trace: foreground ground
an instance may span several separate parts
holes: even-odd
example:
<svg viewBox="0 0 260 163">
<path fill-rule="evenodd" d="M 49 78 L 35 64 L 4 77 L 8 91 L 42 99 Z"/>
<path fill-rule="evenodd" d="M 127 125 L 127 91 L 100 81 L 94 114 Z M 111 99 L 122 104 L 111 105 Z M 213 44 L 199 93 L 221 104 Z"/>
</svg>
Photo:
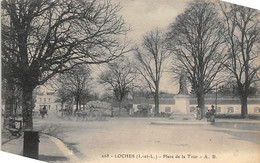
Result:
<svg viewBox="0 0 260 163">
<path fill-rule="evenodd" d="M 107 161 L 111 160 L 120 162 L 122 160 L 131 162 L 136 161 L 143 161 L 147 160 L 152 161 L 158 160 L 170 162 L 174 160 L 184 161 L 206 161 L 210 159 L 216 161 L 227 160 L 249 161 L 260 160 L 258 154 L 260 148 L 259 121 L 245 121 L 241 120 L 229 121 L 218 120 L 215 126 L 203 123 L 195 125 L 184 124 L 174 125 L 151 125 L 151 122 L 175 122 L 172 120 L 157 118 L 110 118 L 105 121 L 76 121 L 76 119 L 68 120 L 57 117 L 54 113 L 50 113 L 45 119 L 36 119 L 35 124 L 36 128 L 56 137 L 60 139 L 83 161 Z"/>
<path fill-rule="evenodd" d="M 67 147 L 74 152 L 81 162 L 159 162 L 229 162 L 234 161 L 239 162 L 260 162 L 259 150 L 260 148 L 260 121 L 240 120 L 235 120 L 217 119 L 215 125 L 211 125 L 204 121 L 194 121 L 175 123 L 175 121 L 164 118 L 109 118 L 105 121 L 78 121 L 72 118 L 71 120 L 60 118 L 54 112 L 50 112 L 48 117 L 35 119 L 34 122 L 35 129 L 47 134 L 54 136 L 61 140 L 65 143 Z M 158 125 L 151 125 L 152 122 Z"/>
</svg>

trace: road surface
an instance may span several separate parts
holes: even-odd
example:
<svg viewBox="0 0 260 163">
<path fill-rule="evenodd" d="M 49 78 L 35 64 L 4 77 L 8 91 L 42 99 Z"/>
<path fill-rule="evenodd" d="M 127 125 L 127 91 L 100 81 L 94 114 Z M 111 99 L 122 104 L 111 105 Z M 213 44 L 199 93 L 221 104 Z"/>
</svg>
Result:
<svg viewBox="0 0 260 163">
<path fill-rule="evenodd" d="M 60 118 L 53 112 L 49 112 L 49 115 L 43 119 L 37 117 L 34 121 L 35 128 L 60 139 L 71 149 L 82 162 L 159 162 L 228 162 L 260 162 L 259 152 L 260 144 L 259 128 L 254 128 L 254 125 L 258 126 L 260 123 L 253 124 L 248 128 L 241 128 L 235 124 L 229 123 L 229 127 L 206 125 L 151 125 L 151 122 L 161 121 L 169 122 L 170 120 L 162 118 L 109 118 L 105 121 L 76 121 L 76 119 L 69 120 Z"/>
</svg>

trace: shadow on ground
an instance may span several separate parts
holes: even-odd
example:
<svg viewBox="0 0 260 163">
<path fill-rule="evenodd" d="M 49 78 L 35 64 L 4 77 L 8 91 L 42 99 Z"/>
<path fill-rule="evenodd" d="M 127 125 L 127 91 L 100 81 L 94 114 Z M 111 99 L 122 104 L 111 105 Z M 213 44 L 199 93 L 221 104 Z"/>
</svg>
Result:
<svg viewBox="0 0 260 163">
<path fill-rule="evenodd" d="M 242 140 L 258 144 L 260 144 L 260 140 L 259 139 L 260 135 L 260 131 L 259 133 L 243 132 L 235 131 L 219 130 L 212 130 L 210 131 L 216 132 L 220 132 L 228 134 L 234 137 L 233 139 Z"/>
<path fill-rule="evenodd" d="M 76 145 L 79 143 L 74 143 L 64 142 L 69 149 L 74 152 L 75 155 L 80 158 L 84 158 L 85 157 L 76 147 Z"/>
<path fill-rule="evenodd" d="M 260 124 L 258 123 L 252 123 L 236 122 L 217 122 L 212 126 L 216 127 L 225 128 L 231 129 L 246 130 L 259 131 L 260 133 Z"/>
<path fill-rule="evenodd" d="M 221 132 L 226 133 L 234 137 L 234 139 L 242 140 L 251 142 L 255 143 L 260 144 L 260 138 L 259 140 L 260 134 L 260 124 L 258 123 L 252 123 L 234 122 L 218 122 L 213 124 L 214 127 L 219 128 L 216 130 L 213 129 L 212 131 L 217 132 Z M 230 131 L 224 129 L 231 129 Z M 223 130 L 220 129 L 223 128 Z M 234 129 L 236 130 L 231 130 Z"/>
<path fill-rule="evenodd" d="M 242 119 L 241 116 L 241 114 L 216 114 L 216 118 L 225 119 Z M 260 115 L 254 115 L 250 114 L 249 116 L 248 114 L 248 119 L 256 120 L 260 120 Z"/>
<path fill-rule="evenodd" d="M 54 161 L 69 161 L 67 157 L 57 156 L 53 156 L 39 155 L 39 160 L 47 162 Z"/>
</svg>

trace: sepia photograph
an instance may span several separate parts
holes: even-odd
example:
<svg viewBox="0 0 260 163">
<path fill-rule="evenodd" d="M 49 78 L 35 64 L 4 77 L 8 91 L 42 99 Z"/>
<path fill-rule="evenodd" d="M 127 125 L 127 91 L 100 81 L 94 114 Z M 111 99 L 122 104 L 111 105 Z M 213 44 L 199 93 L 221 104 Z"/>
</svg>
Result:
<svg viewBox="0 0 260 163">
<path fill-rule="evenodd" d="M 1 0 L 1 125 L 0 129 L 1 151 L 9 155 L 9 159 L 0 162 L 12 162 L 15 156 L 17 162 L 22 162 L 24 157 L 36 162 L 61 163 L 114 163 L 157 162 L 220 163 L 225 162 L 248 163 L 260 163 L 260 10 L 219 0 Z"/>
</svg>

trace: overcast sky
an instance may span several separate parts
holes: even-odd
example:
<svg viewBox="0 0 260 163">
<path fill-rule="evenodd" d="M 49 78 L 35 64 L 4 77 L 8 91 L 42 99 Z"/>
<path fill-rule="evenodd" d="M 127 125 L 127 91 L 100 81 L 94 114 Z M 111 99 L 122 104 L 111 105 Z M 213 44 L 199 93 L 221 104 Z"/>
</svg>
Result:
<svg viewBox="0 0 260 163">
<path fill-rule="evenodd" d="M 120 4 L 122 8 L 119 14 L 121 14 L 124 19 L 129 26 L 133 29 L 129 32 L 129 37 L 134 41 L 135 41 L 139 42 L 142 38 L 144 34 L 156 28 L 167 28 L 170 23 L 174 21 L 175 17 L 183 11 L 189 0 L 111 0 L 115 3 L 120 3 Z"/>
</svg>

